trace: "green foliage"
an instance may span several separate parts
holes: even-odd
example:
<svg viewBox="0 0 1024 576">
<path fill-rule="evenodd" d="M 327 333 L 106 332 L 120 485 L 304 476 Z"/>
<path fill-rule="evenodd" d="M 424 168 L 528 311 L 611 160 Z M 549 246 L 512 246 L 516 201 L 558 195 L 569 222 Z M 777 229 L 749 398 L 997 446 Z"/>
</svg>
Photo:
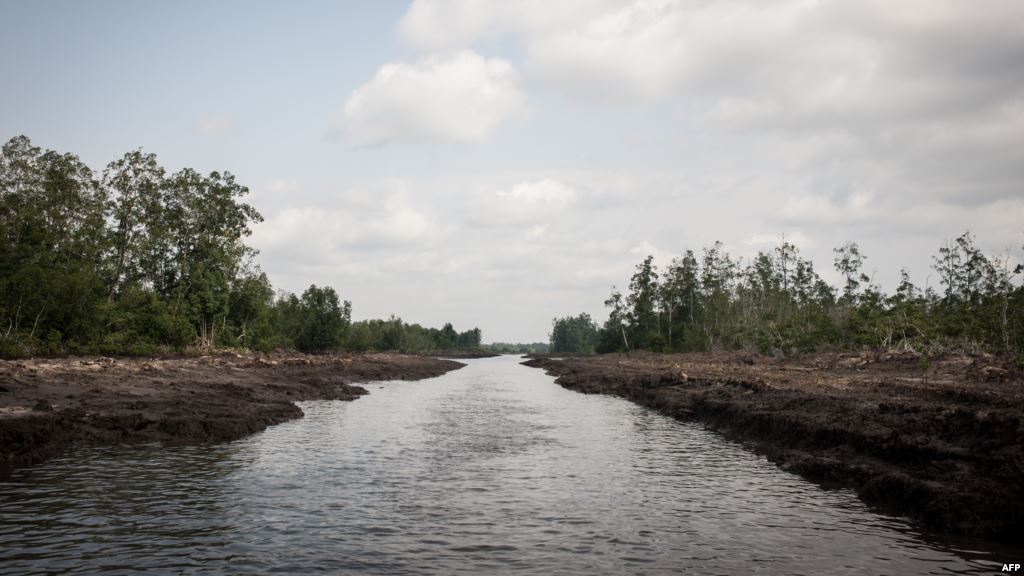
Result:
<svg viewBox="0 0 1024 576">
<path fill-rule="evenodd" d="M 296 348 L 301 352 L 320 353 L 341 348 L 351 320 L 351 302 L 342 302 L 334 289 L 329 287 L 320 288 L 312 284 L 303 294 L 299 302 L 297 312 L 299 320 L 295 327 L 296 331 L 292 337 Z"/>
<path fill-rule="evenodd" d="M 102 253 L 105 195 L 89 169 L 73 155 L 40 150 L 24 137 L 17 137 L 5 144 L 0 153 L 0 323 L 0 335 L 4 339 L 3 354 L 24 355 L 40 353 L 63 353 L 67 341 L 93 340 L 98 331 L 102 286 L 96 266 Z"/>
<path fill-rule="evenodd" d="M 594 353 L 598 344 L 598 338 L 599 330 L 597 325 L 588 314 L 583 313 L 574 317 L 569 316 L 553 320 L 553 328 L 551 333 L 549 350 L 553 353 L 576 353 L 589 354 Z"/>
<path fill-rule="evenodd" d="M 861 270 L 866 257 L 855 242 L 835 249 L 835 269 L 845 278 L 840 291 L 820 279 L 812 263 L 802 258 L 797 247 L 784 240 L 772 251 L 759 253 L 745 267 L 725 252 L 721 242 L 703 250 L 700 262 L 691 250 L 676 258 L 661 276 L 649 255 L 637 265 L 626 296 L 614 289 L 604 305 L 610 309 L 608 320 L 595 336 L 595 350 L 600 352 L 627 351 L 634 347 L 655 351 L 695 351 L 721 349 L 748 349 L 764 353 L 783 354 L 824 349 L 854 349 L 864 347 L 884 347 L 927 351 L 953 349 L 969 352 L 988 351 L 1021 355 L 1024 342 L 1024 289 L 1019 282 L 1023 267 L 1011 265 L 1011 257 L 988 257 L 977 248 L 969 232 L 940 248 L 933 265 L 945 289 L 941 296 L 915 287 L 905 270 L 895 294 L 885 295 Z M 570 339 L 574 318 L 556 319 L 551 346 L 569 351 L 580 347 Z"/>
<path fill-rule="evenodd" d="M 451 323 L 446 323 L 436 337 L 436 342 L 438 343 L 438 347 L 442 349 L 453 349 L 457 346 L 458 334 L 454 329 Z"/>
<path fill-rule="evenodd" d="M 227 344 L 262 351 L 269 351 L 279 343 L 273 320 L 274 291 L 266 275 L 260 272 L 242 276 L 232 284 L 228 297 L 228 312 L 226 317 L 227 325 L 232 329 L 224 335 Z"/>
<path fill-rule="evenodd" d="M 268 351 L 279 347 L 319 353 L 340 350 L 426 350 L 479 348 L 482 337 L 478 328 L 459 333 L 449 324 L 440 330 L 405 324 L 398 318 L 351 323 L 351 302 L 341 300 L 334 288 L 311 286 L 299 297 L 284 292 L 276 297 L 268 278 L 251 261 L 256 252 L 245 244 L 251 225 L 263 220 L 255 209 L 242 201 L 249 191 L 226 172 L 199 173 L 189 167 L 168 175 L 155 156 L 135 149 L 109 164 L 99 178 L 74 155 L 41 150 L 21 135 L 5 144 L 0 155 L 0 357 L 72 353 L 147 354 L 166 349 L 230 347 Z"/>
<path fill-rule="evenodd" d="M 151 353 L 157 350 L 224 346 L 266 350 L 291 347 L 313 352 L 340 350 L 460 350 L 481 348 L 480 329 L 458 332 L 450 323 L 439 329 L 404 323 L 399 317 L 351 323 L 351 302 L 341 300 L 334 288 L 312 286 L 299 297 L 281 292 L 275 299 L 269 280 L 251 261 L 256 252 L 244 243 L 261 216 L 243 200 L 249 191 L 226 172 L 198 173 L 188 167 L 168 176 L 154 155 L 132 150 L 97 175 L 75 155 L 40 149 L 21 135 L 10 140 L 0 149 L 0 357 L 87 352 Z M 773 353 L 879 346 L 937 351 L 951 349 L 1021 354 L 1024 349 L 1024 289 L 1019 281 L 1023 269 L 1009 256 L 984 255 L 968 231 L 940 248 L 932 263 L 942 285 L 941 294 L 916 288 L 905 273 L 895 293 L 887 296 L 861 272 L 866 257 L 853 241 L 835 250 L 834 265 L 845 281 L 839 291 L 829 286 L 785 238 L 775 249 L 759 254 L 744 267 L 717 243 L 697 255 L 688 250 L 660 274 L 649 255 L 635 268 L 626 296 L 614 289 L 605 303 L 610 317 L 599 330 L 587 314 L 554 320 L 550 348 L 557 352 L 628 351 L 636 348 L 671 351 L 741 348 Z"/>
<path fill-rule="evenodd" d="M 548 353 L 550 350 L 549 343 L 544 342 L 526 343 L 517 343 L 495 342 L 487 345 L 482 345 L 481 349 L 485 351 L 501 354 L 518 354 L 541 353 Z"/>
<path fill-rule="evenodd" d="M 609 316 L 602 329 L 598 339 L 597 352 L 604 353 L 630 350 L 629 342 L 627 334 L 627 327 L 632 331 L 628 314 L 621 293 L 613 286 L 609 297 L 603 304 L 610 309 Z"/>
<path fill-rule="evenodd" d="M 630 292 L 626 299 L 631 336 L 632 345 L 639 348 L 650 348 L 646 338 L 655 333 L 660 324 L 660 316 L 655 312 L 659 295 L 657 267 L 653 265 L 653 256 L 647 256 L 644 261 L 636 266 L 636 271 L 630 280 Z"/>
<path fill-rule="evenodd" d="M 456 340 L 456 349 L 461 350 L 477 349 L 481 346 L 482 334 L 479 328 L 473 328 L 473 329 L 460 333 L 459 334 Z"/>
<path fill-rule="evenodd" d="M 244 245 L 252 224 L 262 221 L 255 209 L 241 201 L 249 191 L 226 172 L 203 174 L 187 168 L 168 176 L 154 155 L 135 150 L 108 165 L 99 178 L 74 155 L 41 150 L 22 135 L 7 142 L 0 153 L 0 356 L 99 352 L 109 354 L 148 353 L 167 348 L 230 346 L 264 350 L 298 344 L 313 350 L 335 349 L 343 345 L 351 305 L 339 303 L 333 289 L 312 289 L 299 300 L 293 297 L 275 304 L 269 279 L 250 263 L 255 251 Z"/>
<path fill-rule="evenodd" d="M 195 335 L 187 319 L 173 312 L 171 304 L 154 292 L 137 288 L 127 290 L 115 303 L 110 306 L 107 330 L 101 342 L 101 351 L 105 353 L 119 353 L 140 345 L 154 348 L 161 345 L 165 345 L 180 349 L 192 343 Z"/>
<path fill-rule="evenodd" d="M 375 319 L 360 321 L 353 324 L 346 348 L 353 351 L 388 351 L 421 352 L 465 350 L 476 350 L 481 348 L 481 331 L 477 328 L 458 333 L 450 323 L 446 323 L 442 329 L 426 328 L 418 324 L 406 324 L 399 317 L 392 315 L 386 320 Z"/>
</svg>

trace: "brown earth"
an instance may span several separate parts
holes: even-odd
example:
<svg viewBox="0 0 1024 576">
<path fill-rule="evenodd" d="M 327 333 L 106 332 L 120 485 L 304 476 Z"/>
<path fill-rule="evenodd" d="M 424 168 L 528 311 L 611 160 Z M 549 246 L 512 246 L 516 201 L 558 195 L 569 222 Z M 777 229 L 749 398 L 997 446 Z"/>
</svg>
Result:
<svg viewBox="0 0 1024 576">
<path fill-rule="evenodd" d="M 782 467 L 829 486 L 853 488 L 866 503 L 909 518 L 927 530 L 1024 544 L 1024 382 L 1018 367 L 989 356 L 939 358 L 925 362 L 912 353 L 871 352 L 858 354 L 818 354 L 780 360 L 741 353 L 662 355 L 640 353 L 557 359 L 538 357 L 524 363 L 547 370 L 561 386 L 581 392 L 617 395 L 679 419 L 701 422 L 735 440 L 744 441 Z"/>
<path fill-rule="evenodd" d="M 352 383 L 380 380 L 414 380 L 433 377 L 464 366 L 456 361 L 395 354 L 366 354 L 314 356 L 280 354 L 256 356 L 231 354 L 193 358 L 145 359 L 95 358 L 38 359 L 0 362 L 0 475 L 13 467 L 35 463 L 55 455 L 72 446 L 159 442 L 177 444 L 233 440 L 303 415 L 295 401 L 319 399 L 354 400 L 368 391 Z"/>
</svg>

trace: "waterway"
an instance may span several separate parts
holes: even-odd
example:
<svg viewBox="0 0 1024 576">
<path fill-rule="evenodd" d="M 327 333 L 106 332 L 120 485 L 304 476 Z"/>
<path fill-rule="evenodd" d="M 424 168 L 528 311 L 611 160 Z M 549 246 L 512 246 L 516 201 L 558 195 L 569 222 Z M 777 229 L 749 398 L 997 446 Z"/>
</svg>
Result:
<svg viewBox="0 0 1024 576">
<path fill-rule="evenodd" d="M 782 470 L 747 449 L 697 425 L 675 421 L 618 398 L 584 395 L 563 389 L 541 371 L 520 366 L 516 357 L 469 360 L 467 367 L 438 378 L 416 382 L 383 382 L 366 385 L 371 394 L 353 402 L 301 402 L 306 416 L 236 442 L 188 447 L 141 446 L 78 450 L 35 467 L 19 470 L 0 483 L 0 574 L 101 572 L 108 573 L 478 574 L 991 574 L 1013 559 L 997 551 L 926 537 L 901 520 L 870 510 L 849 491 L 825 489 Z"/>
</svg>

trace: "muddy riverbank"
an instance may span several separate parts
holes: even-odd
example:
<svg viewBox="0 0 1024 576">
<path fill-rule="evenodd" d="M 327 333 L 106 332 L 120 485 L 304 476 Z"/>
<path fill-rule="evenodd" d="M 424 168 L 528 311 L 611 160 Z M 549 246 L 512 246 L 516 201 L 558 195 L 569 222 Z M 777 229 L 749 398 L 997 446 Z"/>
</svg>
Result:
<svg viewBox="0 0 1024 576">
<path fill-rule="evenodd" d="M 0 473 L 12 467 L 39 462 L 73 446 L 159 442 L 177 444 L 236 439 L 303 415 L 295 401 L 322 399 L 352 400 L 368 392 L 355 383 L 380 380 L 414 380 L 438 376 L 464 365 L 456 361 L 394 354 L 362 354 L 319 356 L 292 355 L 246 356 L 232 354 L 194 358 L 147 359 L 95 358 L 38 359 L 0 362 Z"/>
<path fill-rule="evenodd" d="M 1016 543 L 1024 542 L 1024 389 L 1019 370 L 990 357 L 948 357 L 924 362 L 912 354 L 878 353 L 810 355 L 786 360 L 739 354 L 633 355 L 563 358 L 533 358 L 525 364 L 547 370 L 564 387 L 581 392 L 618 395 L 676 418 L 702 422 L 736 440 L 743 441 L 784 468 L 828 485 L 853 488 L 865 502 L 907 517 L 929 530 Z"/>
</svg>

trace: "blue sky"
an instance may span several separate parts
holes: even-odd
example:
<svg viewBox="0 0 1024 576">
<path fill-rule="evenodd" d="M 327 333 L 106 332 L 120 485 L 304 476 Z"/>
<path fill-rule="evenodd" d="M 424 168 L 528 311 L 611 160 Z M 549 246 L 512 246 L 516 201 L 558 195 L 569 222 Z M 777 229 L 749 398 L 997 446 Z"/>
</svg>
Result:
<svg viewBox="0 0 1024 576">
<path fill-rule="evenodd" d="M 278 156 L 280 169 L 300 172 L 324 158 L 310 158 L 310 141 L 324 140 L 329 116 L 346 94 L 377 69 L 380 58 L 397 58 L 402 50 L 387 32 L 404 9 L 402 3 L 355 3 L 325 2 L 296 9 L 265 2 L 110 2 L 45 1 L 39 2 L 4 2 L 0 30 L 5 53 L 19 55 L 3 61 L 7 87 L 1 119 L 8 132 L 24 132 L 45 145 L 67 147 L 97 166 L 139 145 L 157 153 L 168 166 L 229 169 L 256 178 L 275 178 L 277 167 L 268 164 L 268 155 Z M 219 140 L 201 132 L 201 125 L 221 119 L 229 123 Z"/>
<path fill-rule="evenodd" d="M 970 228 L 986 250 L 1019 260 L 1024 239 L 1024 37 L 1024 4 L 1014 0 L 909 0 L 905 2 L 826 0 L 582 0 L 546 1 L 416 0 L 412 2 L 246 2 L 4 1 L 0 1 L 0 136 L 28 135 L 38 146 L 77 153 L 96 170 L 135 147 L 154 152 L 168 169 L 230 170 L 253 192 L 250 200 L 267 219 L 253 233 L 259 263 L 279 288 L 299 292 L 311 282 L 332 285 L 353 302 L 357 319 L 397 313 L 408 321 L 482 328 L 485 340 L 544 340 L 552 317 L 585 311 L 603 319 L 602 303 L 612 284 L 625 285 L 635 263 L 650 252 L 664 265 L 674 255 L 721 240 L 734 255 L 747 258 L 787 237 L 833 281 L 831 248 L 853 239 L 861 244 L 877 282 L 891 288 L 902 266 L 922 285 L 930 282 L 929 259 L 943 242 Z"/>
</svg>

